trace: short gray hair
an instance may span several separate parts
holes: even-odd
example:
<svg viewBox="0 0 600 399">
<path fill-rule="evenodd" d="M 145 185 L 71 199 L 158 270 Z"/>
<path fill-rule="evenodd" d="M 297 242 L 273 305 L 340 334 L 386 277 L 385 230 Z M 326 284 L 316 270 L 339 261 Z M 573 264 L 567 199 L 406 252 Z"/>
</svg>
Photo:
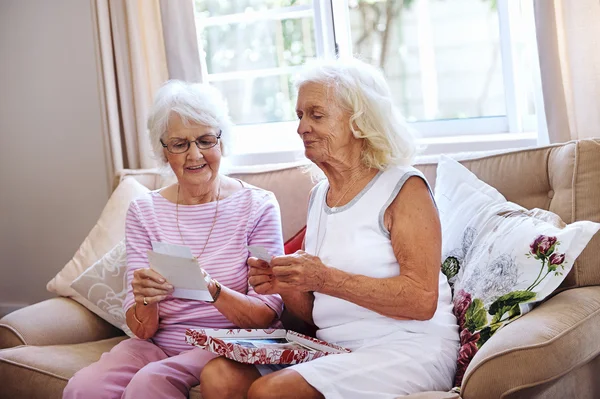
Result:
<svg viewBox="0 0 600 399">
<path fill-rule="evenodd" d="M 323 84 L 332 89 L 334 96 L 342 107 L 350 113 L 350 128 L 355 138 L 361 138 L 365 140 L 365 147 L 362 153 L 362 161 L 367 166 L 382 170 L 392 165 L 410 165 L 413 161 L 417 151 L 415 138 L 400 112 L 394 104 L 389 86 L 380 70 L 368 64 L 357 59 L 352 58 L 343 60 L 321 60 L 308 63 L 301 71 L 294 81 L 297 89 L 308 82 Z"/>
<path fill-rule="evenodd" d="M 207 84 L 191 83 L 175 80 L 168 81 L 157 91 L 153 105 L 149 113 L 148 126 L 152 149 L 157 159 L 166 164 L 163 148 L 160 140 L 165 138 L 168 130 L 168 122 L 170 115 L 174 113 L 180 116 L 184 123 L 195 123 L 212 127 L 221 131 L 221 136 L 223 155 L 227 155 L 227 147 L 233 126 L 230 119 L 226 102 L 220 92 L 215 88 Z"/>
</svg>

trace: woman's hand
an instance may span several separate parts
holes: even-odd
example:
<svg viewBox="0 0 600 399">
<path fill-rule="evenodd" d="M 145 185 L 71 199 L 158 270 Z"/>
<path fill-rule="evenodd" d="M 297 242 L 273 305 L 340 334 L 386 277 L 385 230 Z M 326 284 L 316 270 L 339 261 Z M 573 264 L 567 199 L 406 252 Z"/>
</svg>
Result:
<svg viewBox="0 0 600 399">
<path fill-rule="evenodd" d="M 302 292 L 314 292 L 318 291 L 323 287 L 329 268 L 323 264 L 319 257 L 311 255 L 301 250 L 289 255 L 281 256 L 273 258 L 270 264 L 273 278 L 275 281 L 275 287 L 281 290 L 290 290 Z"/>
<path fill-rule="evenodd" d="M 146 305 L 159 303 L 168 297 L 173 291 L 173 286 L 166 281 L 162 276 L 155 271 L 149 268 L 142 268 L 134 271 L 132 283 L 133 293 L 135 300 L 138 305 Z"/>
<path fill-rule="evenodd" d="M 275 287 L 275 283 L 272 268 L 266 261 L 253 257 L 249 257 L 247 263 L 250 268 L 248 275 L 248 282 L 254 289 L 256 293 L 263 295 L 268 295 L 278 293 L 277 289 Z"/>
</svg>

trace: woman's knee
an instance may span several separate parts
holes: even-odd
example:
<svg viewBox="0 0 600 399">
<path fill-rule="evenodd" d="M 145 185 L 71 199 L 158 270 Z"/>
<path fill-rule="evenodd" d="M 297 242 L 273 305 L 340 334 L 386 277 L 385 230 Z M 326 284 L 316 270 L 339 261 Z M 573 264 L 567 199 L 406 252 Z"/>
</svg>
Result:
<svg viewBox="0 0 600 399">
<path fill-rule="evenodd" d="M 266 376 L 260 378 L 253 383 L 250 387 L 247 397 L 249 399 L 278 399 L 280 392 L 277 391 L 276 387 L 277 383 L 272 376 Z"/>
<path fill-rule="evenodd" d="M 200 389 L 204 399 L 221 398 L 245 398 L 248 390 L 253 381 L 260 377 L 260 375 L 254 366 L 237 363 L 223 357 L 219 357 L 212 360 L 204 367 L 200 376 Z"/>
<path fill-rule="evenodd" d="M 282 398 L 321 399 L 325 398 L 322 394 L 306 382 L 300 374 L 292 370 L 284 369 L 262 377 L 255 381 L 251 386 L 248 392 L 247 399 L 280 399 Z"/>
<path fill-rule="evenodd" d="M 98 378 L 99 376 L 89 366 L 77 372 L 72 378 L 70 378 L 63 392 L 63 399 L 88 398 L 92 399 L 106 397 L 106 386 L 102 379 Z"/>
</svg>

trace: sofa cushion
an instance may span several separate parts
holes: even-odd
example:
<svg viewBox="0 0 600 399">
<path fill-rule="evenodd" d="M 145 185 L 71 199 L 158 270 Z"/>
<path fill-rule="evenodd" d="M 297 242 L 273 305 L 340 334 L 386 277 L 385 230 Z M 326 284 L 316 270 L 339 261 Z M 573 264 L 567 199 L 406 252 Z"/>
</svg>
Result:
<svg viewBox="0 0 600 399">
<path fill-rule="evenodd" d="M 67 345 L 37 346 L 20 346 L 0 351 L 0 378 L 3 382 L 0 386 L 0 397 L 47 398 L 60 398 L 69 378 L 71 378 L 75 372 L 99 359 L 102 353 L 108 351 L 126 337 L 117 337 L 105 340 L 79 344 Z"/>
<path fill-rule="evenodd" d="M 117 337 L 101 341 L 87 342 L 83 344 L 67 345 L 35 346 L 20 346 L 0 351 L 0 398 L 23 398 L 34 399 L 61 398 L 68 381 L 77 371 L 97 361 L 104 352 L 108 352 L 117 344 L 128 337 Z M 200 389 L 197 385 L 190 392 L 189 399 L 202 399 Z"/>
<path fill-rule="evenodd" d="M 25 398 L 34 399 L 61 398 L 68 381 L 77 371 L 100 359 L 102 353 L 109 351 L 126 337 L 117 337 L 106 340 L 70 345 L 34 346 L 20 346 L 0 351 L 0 398 Z M 201 399 L 200 388 L 196 386 L 190 392 L 189 399 Z"/>
<path fill-rule="evenodd" d="M 567 223 L 582 220 L 600 221 L 600 139 L 588 139 L 549 146 L 516 151 L 470 159 L 459 158 L 460 162 L 470 170 L 480 179 L 497 189 L 507 200 L 518 204 L 528 209 L 537 208 L 548 210 L 556 214 Z M 583 286 L 600 285 L 600 268 L 595 259 L 600 250 L 600 235 L 596 235 L 582 253 L 560 288 L 564 289 Z M 436 161 L 431 161 L 414 165 L 424 173 L 432 186 L 436 177 Z"/>
</svg>

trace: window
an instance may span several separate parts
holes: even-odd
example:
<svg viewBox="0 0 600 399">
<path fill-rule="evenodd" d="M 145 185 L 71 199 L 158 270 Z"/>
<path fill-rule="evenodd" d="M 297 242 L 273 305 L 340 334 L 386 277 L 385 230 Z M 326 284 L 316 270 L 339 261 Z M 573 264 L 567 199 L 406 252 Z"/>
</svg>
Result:
<svg viewBox="0 0 600 399">
<path fill-rule="evenodd" d="M 541 104 L 532 0 L 227 0 L 195 0 L 196 20 L 203 70 L 206 79 L 220 89 L 229 101 L 231 116 L 237 125 L 234 152 L 242 153 L 291 151 L 301 149 L 301 141 L 296 137 L 294 73 L 306 60 L 312 58 L 356 55 L 382 69 L 390 84 L 397 104 L 407 119 L 424 139 L 436 137 L 529 132 L 536 130 L 536 111 Z"/>
</svg>

